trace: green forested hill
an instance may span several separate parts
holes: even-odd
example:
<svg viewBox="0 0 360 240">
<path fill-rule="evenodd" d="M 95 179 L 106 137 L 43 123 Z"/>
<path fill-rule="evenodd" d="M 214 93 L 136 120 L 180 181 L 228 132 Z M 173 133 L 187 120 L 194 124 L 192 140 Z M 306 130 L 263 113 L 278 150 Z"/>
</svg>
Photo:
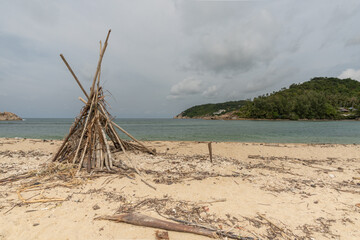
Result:
<svg viewBox="0 0 360 240">
<path fill-rule="evenodd" d="M 358 118 L 360 114 L 360 82 L 350 79 L 342 79 L 334 78 L 318 77 L 300 84 L 293 84 L 288 88 L 284 88 L 277 92 L 256 97 L 251 101 L 238 101 L 239 107 L 236 109 L 235 103 L 227 112 L 236 110 L 233 114 L 241 118 L 270 119 L 290 119 L 294 120 L 301 119 L 349 119 Z M 182 113 L 183 116 L 192 117 L 196 117 L 208 115 L 220 109 L 225 109 L 222 105 L 228 103 L 221 103 L 219 104 L 209 104 L 197 106 L 188 109 Z"/>
</svg>

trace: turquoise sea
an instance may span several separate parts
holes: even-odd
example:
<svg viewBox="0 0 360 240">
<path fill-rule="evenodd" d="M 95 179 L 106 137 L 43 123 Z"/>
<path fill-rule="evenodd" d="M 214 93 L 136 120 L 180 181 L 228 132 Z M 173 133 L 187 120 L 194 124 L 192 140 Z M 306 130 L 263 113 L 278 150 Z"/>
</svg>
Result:
<svg viewBox="0 0 360 240">
<path fill-rule="evenodd" d="M 245 120 L 235 121 L 213 120 L 187 119 L 116 119 L 115 122 L 117 123 L 139 140 L 169 140 L 176 141 L 180 140 L 191 141 L 225 141 L 248 142 L 289 143 L 321 143 L 360 144 L 360 122 L 356 121 L 265 121 Z M 14 137 L 44 139 L 61 139 L 67 134 L 74 119 L 34 118 L 30 118 L 23 121 L 0 121 L 0 137 Z"/>
</svg>

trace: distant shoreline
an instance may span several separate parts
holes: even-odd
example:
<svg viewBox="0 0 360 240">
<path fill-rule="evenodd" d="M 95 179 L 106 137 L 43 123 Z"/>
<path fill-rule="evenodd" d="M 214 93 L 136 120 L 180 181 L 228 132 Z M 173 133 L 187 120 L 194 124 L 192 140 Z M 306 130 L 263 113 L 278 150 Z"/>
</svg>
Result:
<svg viewBox="0 0 360 240">
<path fill-rule="evenodd" d="M 295 120 L 289 119 L 274 119 L 254 118 L 231 118 L 225 117 L 223 118 L 219 116 L 207 117 L 178 117 L 176 116 L 172 118 L 175 119 L 193 119 L 212 120 L 217 120 L 236 121 L 245 121 L 243 120 L 250 121 L 290 121 L 294 122 L 299 121 L 320 121 L 318 122 L 327 121 L 360 121 L 360 119 L 299 119 Z"/>
</svg>

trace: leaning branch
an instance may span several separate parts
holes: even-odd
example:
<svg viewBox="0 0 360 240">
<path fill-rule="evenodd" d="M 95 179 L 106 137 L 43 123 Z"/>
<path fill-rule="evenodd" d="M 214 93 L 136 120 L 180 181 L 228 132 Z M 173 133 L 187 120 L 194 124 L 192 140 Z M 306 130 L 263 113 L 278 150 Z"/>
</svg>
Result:
<svg viewBox="0 0 360 240">
<path fill-rule="evenodd" d="M 89 98 L 89 97 L 87 93 L 80 82 L 75 74 L 68 63 L 65 58 L 61 53 L 60 56 L 64 62 L 68 69 L 71 73 L 74 78 L 83 92 L 84 94 L 87 98 L 88 100 Z"/>
</svg>

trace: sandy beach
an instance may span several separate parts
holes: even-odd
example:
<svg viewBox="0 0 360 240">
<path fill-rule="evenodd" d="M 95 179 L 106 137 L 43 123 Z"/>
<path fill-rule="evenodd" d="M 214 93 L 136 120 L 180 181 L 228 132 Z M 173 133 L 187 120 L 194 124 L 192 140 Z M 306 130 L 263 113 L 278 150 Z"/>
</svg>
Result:
<svg viewBox="0 0 360 240">
<path fill-rule="evenodd" d="M 172 218 L 233 232 L 241 236 L 263 239 L 360 239 L 360 145 L 322 144 L 276 144 L 254 143 L 212 142 L 213 162 L 210 162 L 207 142 L 179 142 L 153 141 L 144 143 L 158 151 L 156 156 L 140 153 L 130 153 L 130 158 L 136 162 L 146 181 L 157 189 L 155 190 L 142 182 L 140 178 L 129 169 L 115 174 L 95 173 L 89 179 L 86 172 L 74 178 L 62 170 L 44 173 L 44 169 L 49 169 L 49 160 L 62 142 L 53 140 L 17 139 L 0 138 L 0 179 L 24 173 L 36 173 L 33 177 L 0 182 L 0 239 L 156 239 L 155 233 L 157 229 L 136 226 L 128 224 L 94 219 L 100 216 L 117 214 L 135 211 L 150 216 L 161 219 Z M 203 236 L 169 231 L 169 239 L 210 239 Z M 113 154 L 119 165 L 123 164 L 130 166 L 129 160 L 120 151 Z M 51 198 L 60 200 L 54 201 L 35 202 L 38 199 L 49 199 Z"/>
</svg>

